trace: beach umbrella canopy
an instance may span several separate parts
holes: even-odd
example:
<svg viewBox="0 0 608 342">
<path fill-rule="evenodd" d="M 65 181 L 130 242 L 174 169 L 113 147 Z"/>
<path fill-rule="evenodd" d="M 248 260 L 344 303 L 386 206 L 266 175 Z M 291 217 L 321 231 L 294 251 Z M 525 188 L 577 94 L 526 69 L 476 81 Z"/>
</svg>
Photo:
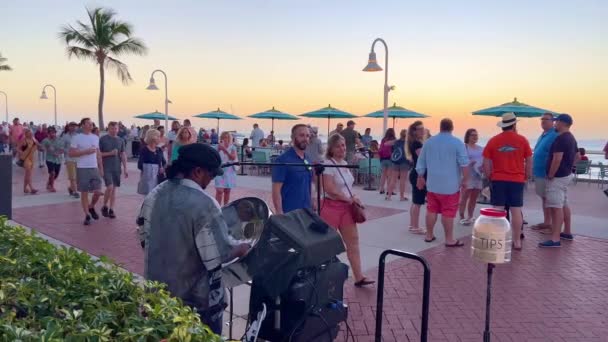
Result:
<svg viewBox="0 0 608 342">
<path fill-rule="evenodd" d="M 299 118 L 293 115 L 279 111 L 272 107 L 272 109 L 262 112 L 250 115 L 248 116 L 252 118 L 263 119 L 271 119 L 272 121 L 272 131 L 274 131 L 274 120 L 299 120 Z"/>
<path fill-rule="evenodd" d="M 554 115 L 558 115 L 558 113 L 548 110 L 528 105 L 524 103 L 518 101 L 515 97 L 513 102 L 505 103 L 501 105 L 480 110 L 476 111 L 471 114 L 475 115 L 496 116 L 501 116 L 505 113 L 513 112 L 518 117 L 540 117 L 546 113 L 550 113 Z"/>
<path fill-rule="evenodd" d="M 398 106 L 394 103 L 391 107 L 387 108 L 388 117 L 393 119 L 393 129 L 395 126 L 395 118 L 425 118 L 430 116 L 423 114 Z M 365 115 L 363 117 L 380 118 L 384 118 L 384 110 L 382 109 Z"/>
<path fill-rule="evenodd" d="M 198 114 L 193 116 L 194 117 L 208 119 L 217 119 L 217 132 L 219 135 L 219 124 L 220 120 L 224 119 L 225 120 L 241 120 L 241 118 L 235 115 L 227 113 L 223 111 L 218 108 L 217 110 L 205 113 Z"/>
<path fill-rule="evenodd" d="M 165 120 L 165 114 L 164 114 L 157 111 L 149 113 L 143 114 L 142 114 L 134 116 L 134 117 L 139 119 L 156 120 Z M 176 120 L 178 119 L 174 117 L 169 115 L 167 120 Z"/>
<path fill-rule="evenodd" d="M 330 119 L 335 118 L 356 118 L 357 116 L 353 114 L 343 111 L 328 105 L 328 106 L 315 111 L 308 112 L 300 115 L 301 116 L 311 118 L 328 118 L 328 137 L 330 130 Z"/>
</svg>

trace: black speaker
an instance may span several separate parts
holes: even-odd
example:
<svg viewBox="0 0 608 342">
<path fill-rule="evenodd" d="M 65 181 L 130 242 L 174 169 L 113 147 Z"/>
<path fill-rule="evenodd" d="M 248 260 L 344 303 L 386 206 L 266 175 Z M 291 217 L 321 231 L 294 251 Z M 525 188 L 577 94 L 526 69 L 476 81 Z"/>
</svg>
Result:
<svg viewBox="0 0 608 342">
<path fill-rule="evenodd" d="M 335 259 L 329 262 L 317 266 L 299 270 L 286 291 L 277 298 L 269 295 L 266 291 L 264 286 L 260 286 L 254 281 L 252 285 L 249 310 L 250 314 L 249 320 L 255 320 L 258 311 L 262 310 L 262 303 L 267 306 L 267 315 L 260 328 L 259 337 L 269 341 L 317 341 L 321 342 L 332 341 L 337 336 L 339 323 L 347 319 L 347 308 L 343 303 L 343 285 L 348 276 L 348 266 Z M 275 329 L 278 323 L 279 329 Z"/>
<path fill-rule="evenodd" d="M 348 266 L 340 262 L 336 256 L 345 250 L 341 237 L 314 213 L 309 210 L 297 210 L 287 214 L 271 216 L 267 222 L 260 240 L 243 262 L 247 263 L 249 270 L 256 269 L 253 277 L 249 311 L 251 320 L 255 320 L 264 303 L 267 308 L 267 315 L 260 330 L 259 337 L 271 341 L 324 341 L 333 340 L 337 334 L 339 322 L 346 320 L 347 309 L 343 302 L 343 285 L 348 276 Z"/>
<path fill-rule="evenodd" d="M 266 229 L 270 229 L 275 236 L 289 245 L 301 254 L 300 268 L 318 265 L 328 260 L 345 251 L 345 247 L 339 234 L 333 229 L 328 226 L 318 215 L 307 209 L 301 209 L 282 215 L 275 215 L 270 217 L 266 225 Z"/>
</svg>

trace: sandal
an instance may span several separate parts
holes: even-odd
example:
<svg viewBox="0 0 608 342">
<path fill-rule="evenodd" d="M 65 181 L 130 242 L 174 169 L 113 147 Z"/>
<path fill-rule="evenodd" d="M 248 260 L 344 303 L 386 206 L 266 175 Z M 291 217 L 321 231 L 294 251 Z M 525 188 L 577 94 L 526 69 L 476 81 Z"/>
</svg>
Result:
<svg viewBox="0 0 608 342">
<path fill-rule="evenodd" d="M 401 199 L 400 197 L 400 201 L 408 201 L 410 200 L 406 197 L 402 197 Z"/>
<path fill-rule="evenodd" d="M 523 246 L 518 247 L 517 248 L 513 242 L 512 244 L 512 249 L 517 251 L 521 251 Z"/>
<path fill-rule="evenodd" d="M 368 279 L 364 277 L 364 278 L 359 281 L 358 281 L 354 283 L 355 287 L 362 287 L 373 284 L 376 282 Z"/>
<path fill-rule="evenodd" d="M 409 228 L 409 232 L 413 234 L 426 234 L 426 230 L 422 228 L 410 226 Z"/>
<path fill-rule="evenodd" d="M 445 247 L 460 247 L 464 246 L 464 243 L 462 241 L 458 240 L 456 240 L 456 242 L 452 244 L 445 244 Z"/>
<path fill-rule="evenodd" d="M 428 243 L 430 243 L 436 240 L 436 237 L 434 236 L 433 235 L 432 239 L 429 240 L 425 238 L 424 241 Z"/>
</svg>

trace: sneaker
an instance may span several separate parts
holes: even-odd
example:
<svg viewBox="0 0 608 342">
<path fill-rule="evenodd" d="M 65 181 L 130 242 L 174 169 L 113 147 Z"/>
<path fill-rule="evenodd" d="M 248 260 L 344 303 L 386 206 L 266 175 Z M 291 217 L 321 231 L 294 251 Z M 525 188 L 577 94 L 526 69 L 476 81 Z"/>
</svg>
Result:
<svg viewBox="0 0 608 342">
<path fill-rule="evenodd" d="M 109 210 L 107 206 L 103 206 L 101 210 L 102 216 L 107 217 L 109 217 Z"/>
<path fill-rule="evenodd" d="M 91 224 L 91 216 L 87 215 L 86 216 L 84 221 L 84 225 L 88 226 L 89 225 Z"/>
<path fill-rule="evenodd" d="M 560 233 L 560 239 L 569 241 L 573 241 L 573 239 L 574 239 L 572 234 Z"/>
<path fill-rule="evenodd" d="M 109 212 L 108 217 L 112 219 L 116 218 L 116 216 L 113 210 L 114 209 L 109 209 Z"/>
<path fill-rule="evenodd" d="M 71 196 L 76 199 L 80 199 L 80 196 L 77 192 L 73 192 Z"/>
<path fill-rule="evenodd" d="M 538 245 L 538 247 L 543 248 L 557 248 L 561 247 L 561 241 L 555 242 L 551 240 L 546 240 L 548 241 L 540 242 Z"/>
<path fill-rule="evenodd" d="M 89 208 L 89 212 L 91 216 L 94 220 L 98 220 L 99 219 L 99 215 L 96 213 L 95 208 Z"/>
</svg>

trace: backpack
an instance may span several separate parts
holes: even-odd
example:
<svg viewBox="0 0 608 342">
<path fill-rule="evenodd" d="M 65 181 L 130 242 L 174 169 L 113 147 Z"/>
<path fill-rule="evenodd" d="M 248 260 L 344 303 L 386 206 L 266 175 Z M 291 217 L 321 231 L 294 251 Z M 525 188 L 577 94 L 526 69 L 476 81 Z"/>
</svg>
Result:
<svg viewBox="0 0 608 342">
<path fill-rule="evenodd" d="M 397 141 L 392 147 L 391 161 L 394 163 L 398 164 L 402 164 L 406 162 L 406 157 L 404 149 L 404 145 L 405 145 L 403 141 Z"/>
<path fill-rule="evenodd" d="M 382 143 L 379 149 L 378 153 L 381 159 L 390 159 L 391 157 L 391 146 L 384 143 Z"/>
</svg>

